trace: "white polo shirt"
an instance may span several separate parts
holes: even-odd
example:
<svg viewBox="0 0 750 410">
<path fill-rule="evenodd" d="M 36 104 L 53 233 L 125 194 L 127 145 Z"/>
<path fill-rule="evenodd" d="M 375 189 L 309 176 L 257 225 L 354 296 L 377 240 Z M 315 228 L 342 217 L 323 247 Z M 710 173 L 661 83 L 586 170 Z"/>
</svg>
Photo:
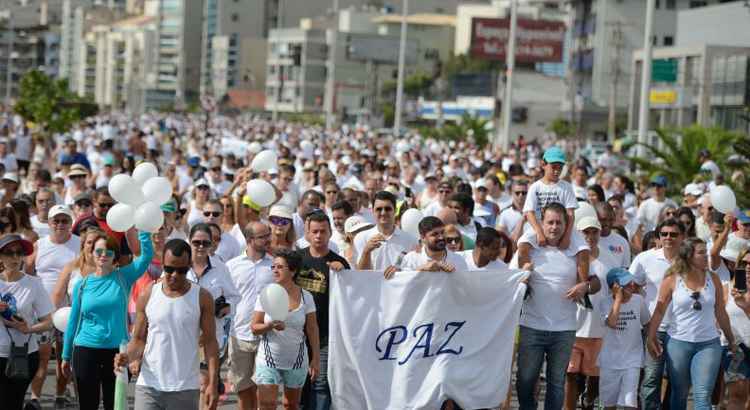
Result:
<svg viewBox="0 0 750 410">
<path fill-rule="evenodd" d="M 261 291 L 269 284 L 274 283 L 273 274 L 271 270 L 272 258 L 267 254 L 257 261 L 252 261 L 244 251 L 241 255 L 229 261 L 226 265 L 228 269 L 232 280 L 240 295 L 240 300 L 237 304 L 232 325 L 232 335 L 240 340 L 251 341 L 255 340 L 256 336 L 252 334 L 251 327 L 252 318 L 258 296 Z"/>
<path fill-rule="evenodd" d="M 504 261 L 496 260 L 492 261 L 485 266 L 480 268 L 476 264 L 473 257 L 473 250 L 467 250 L 461 251 L 456 253 L 463 258 L 469 272 L 470 271 L 499 270 L 508 270 L 508 265 L 503 262 Z"/>
<path fill-rule="evenodd" d="M 645 290 L 645 300 L 648 306 L 650 314 L 653 315 L 657 302 L 658 292 L 667 269 L 671 266 L 671 262 L 665 257 L 663 249 L 652 249 L 636 255 L 629 269 L 630 273 L 634 275 L 637 283 L 646 283 Z M 666 331 L 668 324 L 666 313 L 659 328 L 660 331 Z"/>
<path fill-rule="evenodd" d="M 415 270 L 433 260 L 423 252 L 409 251 L 404 257 L 401 266 L 401 270 L 407 271 L 410 270 Z M 445 260 L 443 261 L 455 267 L 455 271 L 464 271 L 468 270 L 467 266 L 462 256 L 456 253 L 449 251 L 447 251 Z"/>
<path fill-rule="evenodd" d="M 411 235 L 395 227 L 393 234 L 385 239 L 381 246 L 372 251 L 371 255 L 372 267 L 373 270 L 384 270 L 388 267 L 395 264 L 397 260 L 402 254 L 410 252 L 418 243 L 417 239 Z M 355 254 L 361 259 L 363 251 L 368 241 L 374 236 L 379 233 L 377 226 L 357 234 L 354 240 L 354 244 Z"/>
</svg>

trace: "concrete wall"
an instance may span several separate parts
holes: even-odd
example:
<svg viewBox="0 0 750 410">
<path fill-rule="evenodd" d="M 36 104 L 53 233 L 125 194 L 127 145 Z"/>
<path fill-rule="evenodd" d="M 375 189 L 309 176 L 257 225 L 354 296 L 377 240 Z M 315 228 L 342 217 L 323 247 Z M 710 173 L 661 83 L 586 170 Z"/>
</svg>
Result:
<svg viewBox="0 0 750 410">
<path fill-rule="evenodd" d="M 745 47 L 750 45 L 750 8 L 746 7 L 742 1 L 724 4 L 716 5 L 703 8 L 680 11 L 677 17 L 677 27 L 676 46 L 689 46 L 699 44 L 734 46 Z"/>
</svg>

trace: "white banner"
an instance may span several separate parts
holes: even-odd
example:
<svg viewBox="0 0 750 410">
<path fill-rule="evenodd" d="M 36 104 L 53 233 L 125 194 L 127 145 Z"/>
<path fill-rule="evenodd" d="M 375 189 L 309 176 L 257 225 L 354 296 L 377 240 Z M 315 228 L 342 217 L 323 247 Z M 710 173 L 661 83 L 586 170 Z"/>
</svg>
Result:
<svg viewBox="0 0 750 410">
<path fill-rule="evenodd" d="M 519 282 L 526 276 L 526 272 L 505 270 L 446 273 L 398 272 L 392 280 L 385 281 L 380 271 L 344 271 L 331 274 L 330 322 L 328 376 L 335 409 L 438 409 L 446 399 L 452 399 L 464 409 L 490 408 L 499 406 L 506 398 L 511 376 L 514 339 L 526 286 Z"/>
</svg>

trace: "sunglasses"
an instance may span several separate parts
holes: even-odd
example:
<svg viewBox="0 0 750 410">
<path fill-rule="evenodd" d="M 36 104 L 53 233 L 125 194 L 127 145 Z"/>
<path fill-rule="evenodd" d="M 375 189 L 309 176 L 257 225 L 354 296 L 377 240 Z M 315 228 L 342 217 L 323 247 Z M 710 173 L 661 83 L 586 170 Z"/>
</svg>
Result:
<svg viewBox="0 0 750 410">
<path fill-rule="evenodd" d="M 211 246 L 212 242 L 209 240 L 193 240 L 192 242 L 191 240 L 191 245 L 197 248 L 203 247 L 206 248 Z"/>
<path fill-rule="evenodd" d="M 528 192 L 529 191 L 517 191 L 513 193 L 515 194 L 513 195 L 522 196 L 526 196 Z"/>
<path fill-rule="evenodd" d="M 690 296 L 694 301 L 692 308 L 697 311 L 698 311 L 702 310 L 702 306 L 699 300 L 700 296 L 700 292 L 693 292 Z"/>
<path fill-rule="evenodd" d="M 186 275 L 190 269 L 190 267 L 189 266 L 183 267 L 178 267 L 165 265 L 164 267 L 163 265 L 163 271 L 170 274 L 175 273 L 182 275 Z"/>
<path fill-rule="evenodd" d="M 209 190 L 210 187 L 205 185 L 202 185 L 197 187 L 198 190 L 205 191 Z"/>
<path fill-rule="evenodd" d="M 291 220 L 285 218 L 273 216 L 272 215 L 269 219 L 269 220 L 272 225 L 281 226 L 286 226 L 290 224 Z"/>
<path fill-rule="evenodd" d="M 91 207 L 93 204 L 92 202 L 86 201 L 80 201 L 75 204 L 75 205 L 81 208 L 87 207 Z"/>
<path fill-rule="evenodd" d="M 453 192 L 450 190 L 438 190 L 438 193 L 443 194 L 449 194 Z"/>
<path fill-rule="evenodd" d="M 26 256 L 25 252 L 22 251 L 24 250 L 9 250 L 7 251 L 3 251 L 1 254 L 6 257 L 22 257 Z"/>
<path fill-rule="evenodd" d="M 221 168 L 220 167 L 217 167 L 210 169 L 215 172 L 220 172 L 221 170 Z"/>
<path fill-rule="evenodd" d="M 114 206 L 114 203 L 97 203 L 97 205 L 101 208 L 106 208 L 106 209 L 110 208 Z"/>
<path fill-rule="evenodd" d="M 85 175 L 72 175 L 74 176 L 69 176 L 69 179 L 73 180 L 74 179 L 82 179 L 86 177 Z"/>
<path fill-rule="evenodd" d="M 51 222 L 54 225 L 69 225 L 67 224 L 73 223 L 68 219 L 52 219 Z"/>
<path fill-rule="evenodd" d="M 97 256 L 101 256 L 112 257 L 114 256 L 114 250 L 99 248 L 94 250 L 94 254 Z"/>
<path fill-rule="evenodd" d="M 222 213 L 220 212 L 203 212 L 204 217 L 212 217 L 210 216 L 216 217 L 220 217 Z"/>
<path fill-rule="evenodd" d="M 445 240 L 447 243 L 454 244 L 460 244 L 462 239 L 459 237 L 446 237 Z"/>
<path fill-rule="evenodd" d="M 666 232 L 662 231 L 661 233 L 660 231 L 660 236 L 664 238 L 668 237 L 672 238 L 676 238 L 679 237 L 680 233 L 676 232 Z"/>
</svg>

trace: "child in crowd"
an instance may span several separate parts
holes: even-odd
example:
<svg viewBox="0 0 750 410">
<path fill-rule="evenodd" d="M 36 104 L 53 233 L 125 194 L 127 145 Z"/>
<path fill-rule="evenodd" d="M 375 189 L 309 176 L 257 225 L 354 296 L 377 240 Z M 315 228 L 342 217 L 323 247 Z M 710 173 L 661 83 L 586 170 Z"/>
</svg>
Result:
<svg viewBox="0 0 750 410">
<path fill-rule="evenodd" d="M 612 296 L 601 301 L 600 311 L 603 312 L 603 319 L 607 328 L 605 334 L 601 351 L 598 358 L 598 363 L 600 370 L 600 398 L 605 409 L 615 409 L 619 407 L 636 409 L 638 405 L 638 385 L 640 372 L 644 359 L 644 346 L 642 336 L 642 330 L 650 320 L 649 311 L 644 299 L 637 291 L 633 275 L 625 269 L 615 268 L 607 273 L 607 282 Z"/>
</svg>

